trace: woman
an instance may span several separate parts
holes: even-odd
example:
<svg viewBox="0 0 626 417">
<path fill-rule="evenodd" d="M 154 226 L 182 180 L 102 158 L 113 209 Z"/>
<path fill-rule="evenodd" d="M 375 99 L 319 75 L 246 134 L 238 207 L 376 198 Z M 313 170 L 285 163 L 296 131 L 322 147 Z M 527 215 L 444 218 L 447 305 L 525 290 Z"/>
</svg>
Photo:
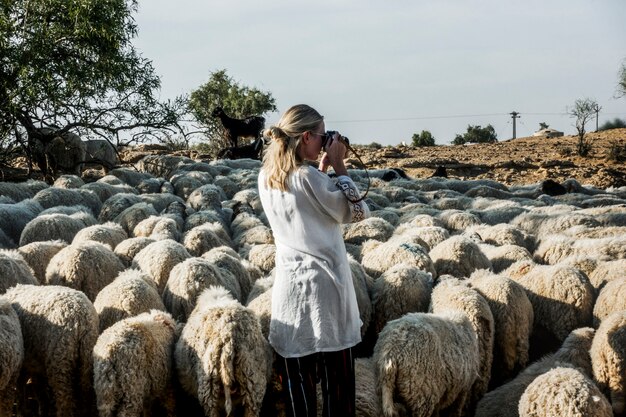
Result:
<svg viewBox="0 0 626 417">
<path fill-rule="evenodd" d="M 276 246 L 276 271 L 272 295 L 272 315 L 270 325 L 269 342 L 278 354 L 277 367 L 285 391 L 287 408 L 293 417 L 316 416 L 316 385 L 318 374 L 321 381 L 324 401 L 323 416 L 354 416 L 355 401 L 354 364 L 351 348 L 361 341 L 360 330 L 361 323 L 346 250 L 342 235 L 341 223 L 359 221 L 369 215 L 369 209 L 363 201 L 358 201 L 359 193 L 344 164 L 346 149 L 336 132 L 326 146 L 317 169 L 305 161 L 317 161 L 322 150 L 325 128 L 323 117 L 314 109 L 306 105 L 296 105 L 287 110 L 276 125 L 266 130 L 263 135 L 272 139 L 263 159 L 263 166 L 259 175 L 259 192 L 261 201 L 273 232 Z M 330 166 L 338 177 L 334 181 L 325 173 Z"/>
</svg>

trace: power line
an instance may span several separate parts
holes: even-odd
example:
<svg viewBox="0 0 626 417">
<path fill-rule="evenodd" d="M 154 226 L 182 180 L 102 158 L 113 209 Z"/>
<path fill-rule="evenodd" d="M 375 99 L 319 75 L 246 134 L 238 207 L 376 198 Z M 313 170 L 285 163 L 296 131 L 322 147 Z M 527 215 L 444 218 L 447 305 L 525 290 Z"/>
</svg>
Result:
<svg viewBox="0 0 626 417">
<path fill-rule="evenodd" d="M 494 113 L 490 114 L 483 114 L 461 115 L 437 116 L 423 116 L 400 118 L 391 118 L 369 119 L 340 120 L 328 120 L 329 123 L 352 123 L 375 122 L 404 121 L 411 120 L 445 119 L 462 118 L 475 117 L 479 117 L 502 116 L 507 115 L 507 113 Z"/>
</svg>

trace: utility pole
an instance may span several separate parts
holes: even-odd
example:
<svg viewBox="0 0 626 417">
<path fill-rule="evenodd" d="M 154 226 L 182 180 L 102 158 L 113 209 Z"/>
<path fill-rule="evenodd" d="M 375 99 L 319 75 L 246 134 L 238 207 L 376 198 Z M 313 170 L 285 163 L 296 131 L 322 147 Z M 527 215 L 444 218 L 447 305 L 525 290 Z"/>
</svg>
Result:
<svg viewBox="0 0 626 417">
<path fill-rule="evenodd" d="M 598 132 L 598 119 L 599 111 L 602 109 L 596 102 L 595 105 L 593 109 L 595 111 L 596 115 L 596 130 L 594 131 Z"/>
<path fill-rule="evenodd" d="M 516 119 L 521 117 L 518 112 L 514 111 L 510 113 L 512 117 L 513 121 L 513 139 L 516 139 Z"/>
</svg>

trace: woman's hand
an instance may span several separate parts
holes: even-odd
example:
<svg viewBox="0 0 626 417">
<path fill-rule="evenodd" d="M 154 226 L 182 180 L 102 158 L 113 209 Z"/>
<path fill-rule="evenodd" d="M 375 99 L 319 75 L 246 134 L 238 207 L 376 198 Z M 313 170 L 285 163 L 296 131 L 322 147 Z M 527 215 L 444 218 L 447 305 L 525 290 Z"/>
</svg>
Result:
<svg viewBox="0 0 626 417">
<path fill-rule="evenodd" d="M 346 147 L 339 139 L 340 136 L 339 133 L 335 133 L 332 139 L 330 144 L 326 146 L 326 151 L 322 158 L 322 162 L 326 156 L 328 159 L 328 163 L 332 166 L 334 170 L 337 175 L 347 175 L 347 169 L 346 169 L 343 161 L 347 153 Z"/>
<path fill-rule="evenodd" d="M 326 173 L 331 164 L 330 165 L 330 160 L 327 153 L 325 151 L 322 155 L 319 165 L 319 167 L 318 169 L 323 172 Z"/>
</svg>

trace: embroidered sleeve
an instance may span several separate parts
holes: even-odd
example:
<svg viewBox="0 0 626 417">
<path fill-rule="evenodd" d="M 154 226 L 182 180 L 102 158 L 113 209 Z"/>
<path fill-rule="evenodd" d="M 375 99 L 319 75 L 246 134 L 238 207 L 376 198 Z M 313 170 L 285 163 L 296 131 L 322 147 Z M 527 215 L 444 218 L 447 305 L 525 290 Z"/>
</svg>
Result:
<svg viewBox="0 0 626 417">
<path fill-rule="evenodd" d="M 345 176 L 340 176 L 337 180 L 336 185 L 342 192 L 347 199 L 349 205 L 351 216 L 351 222 L 358 222 L 369 216 L 369 209 L 367 205 L 363 200 L 356 202 L 360 197 L 359 191 L 352 180 Z"/>
</svg>

